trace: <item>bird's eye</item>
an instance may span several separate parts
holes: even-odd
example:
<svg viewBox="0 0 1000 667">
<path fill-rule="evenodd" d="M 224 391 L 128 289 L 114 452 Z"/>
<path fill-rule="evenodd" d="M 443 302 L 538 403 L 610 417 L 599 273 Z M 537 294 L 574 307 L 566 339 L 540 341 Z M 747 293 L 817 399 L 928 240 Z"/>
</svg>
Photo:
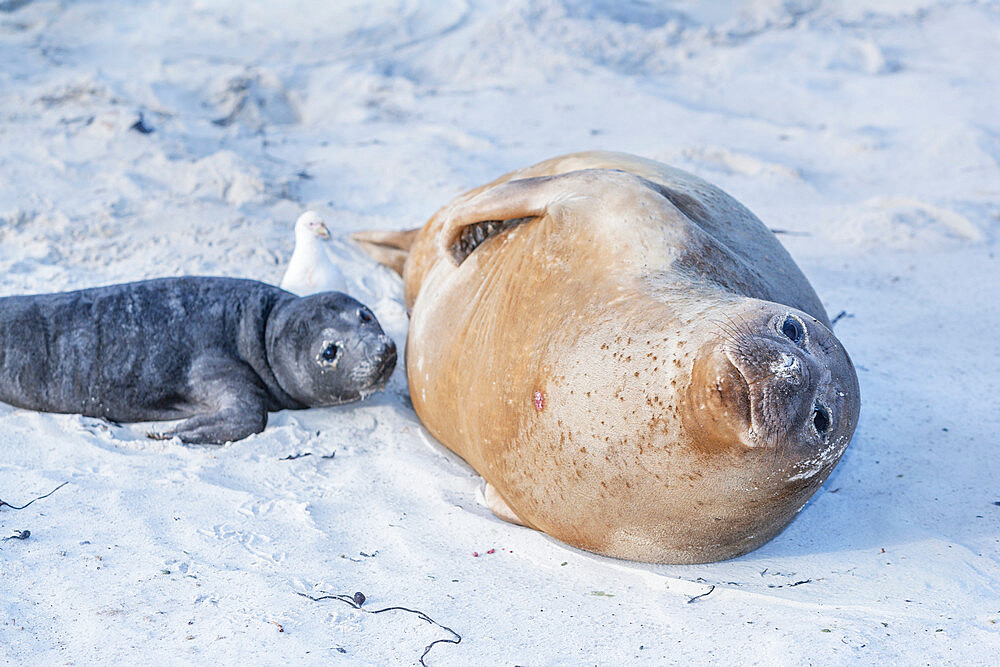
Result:
<svg viewBox="0 0 1000 667">
<path fill-rule="evenodd" d="M 814 406 L 813 419 L 813 424 L 816 430 L 820 435 L 824 435 L 828 430 L 830 426 L 830 416 L 828 410 L 818 403 Z"/>
<path fill-rule="evenodd" d="M 797 344 L 801 344 L 805 337 L 805 329 L 801 322 L 793 316 L 789 314 L 784 321 L 781 327 L 781 333 Z"/>
<path fill-rule="evenodd" d="M 326 362 L 331 362 L 335 361 L 339 353 L 339 347 L 334 343 L 328 343 L 323 349 L 321 353 L 321 359 Z"/>
<path fill-rule="evenodd" d="M 358 309 L 358 315 L 363 323 L 367 323 L 371 322 L 373 318 L 372 314 L 369 310 L 365 308 Z"/>
</svg>

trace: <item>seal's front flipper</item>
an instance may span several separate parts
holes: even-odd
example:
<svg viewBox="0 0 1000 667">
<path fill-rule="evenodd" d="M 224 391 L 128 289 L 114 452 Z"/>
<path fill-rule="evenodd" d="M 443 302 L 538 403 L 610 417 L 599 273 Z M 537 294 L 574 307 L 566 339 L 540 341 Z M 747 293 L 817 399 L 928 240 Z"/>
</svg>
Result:
<svg viewBox="0 0 1000 667">
<path fill-rule="evenodd" d="M 415 229 L 399 232 L 372 231 L 353 233 L 350 238 L 358 243 L 362 249 L 376 260 L 402 275 L 404 266 L 411 247 L 416 239 L 420 229 Z"/>
<path fill-rule="evenodd" d="M 191 369 L 190 380 L 191 394 L 188 398 L 191 404 L 204 406 L 204 410 L 180 423 L 176 428 L 162 433 L 149 433 L 148 437 L 156 439 L 167 439 L 178 436 L 185 444 L 219 444 L 236 441 L 263 430 L 267 422 L 267 394 L 258 377 L 245 363 L 230 359 L 218 359 L 210 358 L 197 360 Z"/>
<path fill-rule="evenodd" d="M 519 518 L 490 483 L 486 482 L 484 492 L 484 498 L 489 509 L 501 520 L 517 525 L 531 527 Z"/>
<path fill-rule="evenodd" d="M 267 416 L 266 408 L 261 404 L 260 409 L 256 411 L 246 405 L 238 407 L 232 406 L 213 413 L 197 415 L 182 422 L 177 428 L 161 433 L 151 433 L 147 436 L 154 439 L 168 439 L 178 436 L 185 444 L 222 444 L 239 440 L 263 430 L 266 424 Z"/>
</svg>

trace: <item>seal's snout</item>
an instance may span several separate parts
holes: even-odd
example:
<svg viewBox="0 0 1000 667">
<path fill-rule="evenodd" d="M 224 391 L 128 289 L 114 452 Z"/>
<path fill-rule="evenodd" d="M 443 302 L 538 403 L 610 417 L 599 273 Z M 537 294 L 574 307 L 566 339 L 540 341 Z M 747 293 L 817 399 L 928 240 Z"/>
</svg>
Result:
<svg viewBox="0 0 1000 667">
<path fill-rule="evenodd" d="M 777 449 L 795 457 L 829 444 L 845 392 L 835 387 L 849 383 L 839 381 L 825 356 L 841 348 L 821 338 L 826 334 L 818 326 L 807 329 L 800 319 L 782 316 L 776 323 L 769 320 L 755 325 L 746 321 L 703 347 L 694 361 L 685 417 L 688 426 L 706 446 L 718 447 L 738 444 L 751 448 Z"/>
<path fill-rule="evenodd" d="M 745 319 L 729 330 L 711 354 L 722 357 L 746 383 L 749 423 L 747 445 L 780 449 L 793 459 L 815 457 L 817 452 L 842 453 L 856 422 L 859 402 L 856 376 L 848 356 L 830 330 L 817 320 L 794 311 L 764 313 L 760 320 Z"/>
<path fill-rule="evenodd" d="M 790 388 L 808 386 L 810 382 L 809 364 L 801 350 L 796 349 L 785 341 L 775 340 L 766 336 L 746 336 L 734 344 L 727 344 L 724 349 L 725 356 L 741 374 L 749 385 L 753 386 L 763 382 L 770 382 Z"/>
<path fill-rule="evenodd" d="M 750 408 L 751 434 L 754 445 L 774 445 L 787 442 L 799 428 L 813 408 L 815 389 L 815 374 L 811 368 L 814 364 L 794 342 L 765 334 L 744 336 L 734 343 L 725 345 L 724 355 L 747 383 Z"/>
<path fill-rule="evenodd" d="M 771 371 L 774 377 L 784 379 L 789 383 L 793 385 L 801 385 L 807 372 L 800 358 L 796 355 L 785 352 L 780 352 L 777 359 L 771 365 Z"/>
</svg>

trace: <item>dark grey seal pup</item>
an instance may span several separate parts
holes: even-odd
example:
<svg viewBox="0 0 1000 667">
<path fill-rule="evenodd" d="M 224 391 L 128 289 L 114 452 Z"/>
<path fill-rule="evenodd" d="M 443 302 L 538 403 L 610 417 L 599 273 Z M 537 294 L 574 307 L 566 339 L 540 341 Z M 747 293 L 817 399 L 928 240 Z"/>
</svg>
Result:
<svg viewBox="0 0 1000 667">
<path fill-rule="evenodd" d="M 177 437 L 188 443 L 216 444 L 238 440 L 265 429 L 268 411 L 337 405 L 360 399 L 384 386 L 396 365 L 396 348 L 367 307 L 343 293 L 327 292 L 301 298 L 279 288 L 252 280 L 204 277 L 157 279 L 62 293 L 0 297 L 0 400 L 15 406 L 47 412 L 74 413 L 121 422 L 187 419 L 175 428 L 152 438 Z"/>
</svg>

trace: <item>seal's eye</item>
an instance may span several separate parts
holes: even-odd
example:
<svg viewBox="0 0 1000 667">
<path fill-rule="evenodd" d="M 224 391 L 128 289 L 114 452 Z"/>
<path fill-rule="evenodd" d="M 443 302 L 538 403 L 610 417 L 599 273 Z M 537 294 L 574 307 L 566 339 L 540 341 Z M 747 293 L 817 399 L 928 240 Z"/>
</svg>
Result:
<svg viewBox="0 0 1000 667">
<path fill-rule="evenodd" d="M 371 313 L 368 309 L 364 308 L 360 308 L 358 311 L 358 315 L 363 323 L 368 323 L 372 321 L 373 317 Z"/>
<path fill-rule="evenodd" d="M 329 363 L 335 361 L 339 353 L 339 347 L 334 343 L 328 343 L 323 349 L 320 356 L 322 360 Z"/>
<path fill-rule="evenodd" d="M 814 408 L 813 419 L 813 424 L 819 434 L 824 436 L 830 426 L 830 417 L 828 411 L 821 405 L 817 403 Z"/>
<path fill-rule="evenodd" d="M 797 344 L 801 344 L 805 336 L 805 331 L 801 322 L 796 318 L 790 315 L 789 314 L 784 321 L 781 328 L 781 333 Z"/>
</svg>

